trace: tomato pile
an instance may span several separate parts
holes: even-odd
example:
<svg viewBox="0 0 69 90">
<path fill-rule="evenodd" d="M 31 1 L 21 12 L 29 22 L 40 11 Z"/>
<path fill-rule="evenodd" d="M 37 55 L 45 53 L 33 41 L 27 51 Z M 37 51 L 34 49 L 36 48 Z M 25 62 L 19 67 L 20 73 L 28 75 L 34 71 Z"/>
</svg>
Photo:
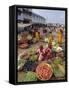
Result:
<svg viewBox="0 0 69 90">
<path fill-rule="evenodd" d="M 52 76 L 53 72 L 51 66 L 48 64 L 44 62 L 43 62 L 37 66 L 36 71 L 37 77 L 41 80 L 49 80 Z"/>
</svg>

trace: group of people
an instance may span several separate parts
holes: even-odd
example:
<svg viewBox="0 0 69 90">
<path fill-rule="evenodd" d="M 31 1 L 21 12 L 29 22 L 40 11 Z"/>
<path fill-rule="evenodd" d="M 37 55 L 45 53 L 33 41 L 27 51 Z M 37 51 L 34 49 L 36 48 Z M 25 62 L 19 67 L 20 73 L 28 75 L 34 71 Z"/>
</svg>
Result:
<svg viewBox="0 0 69 90">
<path fill-rule="evenodd" d="M 52 31 L 56 33 L 56 36 L 55 38 L 51 30 L 51 33 L 50 31 L 49 38 L 49 43 L 53 43 L 51 42 L 56 38 L 56 39 L 58 43 L 58 44 L 62 44 L 63 42 L 63 38 L 64 30 L 60 28 L 58 29 L 57 27 L 57 31 L 55 30 L 56 31 Z"/>
<path fill-rule="evenodd" d="M 48 40 L 49 38 L 48 47 L 46 48 L 44 48 L 43 45 L 40 45 L 40 46 L 36 53 L 38 53 L 39 57 L 38 56 L 38 61 L 50 59 L 53 57 L 53 52 L 55 56 L 56 55 L 56 51 L 55 54 L 52 50 L 52 43 L 55 38 L 54 37 L 52 33 L 52 31 L 50 32 L 49 33 Z M 60 47 L 63 42 L 63 29 L 58 29 L 60 30 L 57 30 L 56 34 L 57 34 L 56 38 L 57 36 L 57 40 L 59 47 Z M 37 35 L 36 34 L 36 36 L 37 36 Z"/>
<path fill-rule="evenodd" d="M 55 39 L 54 35 L 53 34 L 54 31 L 56 33 L 57 41 L 59 44 L 62 44 L 63 40 L 63 35 L 64 31 L 63 28 L 56 28 L 57 30 L 56 32 L 55 28 L 53 32 L 53 30 L 48 31 L 49 33 L 46 32 L 45 35 L 46 33 L 46 38 L 48 36 L 49 42 L 50 43 L 52 43 L 53 39 Z M 43 35 L 42 37 L 40 32 L 44 31 L 43 30 L 33 29 L 32 32 L 33 39 L 34 37 L 36 41 L 40 41 L 41 38 L 43 38 Z M 47 34 L 48 34 L 48 35 L 47 35 Z"/>
<path fill-rule="evenodd" d="M 45 49 L 43 46 L 44 45 L 40 45 L 39 49 L 37 49 L 36 54 L 38 54 L 38 61 L 45 60 L 52 58 L 52 46 L 51 45 L 47 46 L 49 47 Z"/>
</svg>

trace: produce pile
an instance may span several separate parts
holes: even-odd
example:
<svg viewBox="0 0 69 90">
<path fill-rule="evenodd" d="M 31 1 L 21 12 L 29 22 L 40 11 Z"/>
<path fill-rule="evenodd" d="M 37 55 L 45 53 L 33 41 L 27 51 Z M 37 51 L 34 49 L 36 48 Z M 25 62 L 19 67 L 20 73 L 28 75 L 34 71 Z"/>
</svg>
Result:
<svg viewBox="0 0 69 90">
<path fill-rule="evenodd" d="M 54 75 L 54 76 L 58 78 L 62 78 L 65 77 L 65 64 L 63 60 L 62 62 L 62 59 L 58 57 L 53 61 L 52 65 L 51 63 L 53 69 Z"/>
<path fill-rule="evenodd" d="M 24 82 L 33 81 L 37 81 L 36 73 L 31 71 L 28 71 L 26 74 L 25 79 L 24 77 Z"/>
<path fill-rule="evenodd" d="M 64 57 L 65 49 L 65 43 L 64 45 L 65 41 L 63 35 L 64 30 L 63 32 L 61 28 L 56 31 L 57 32 L 53 31 L 57 34 L 56 35 L 54 39 L 54 34 L 52 30 L 49 32 L 45 33 L 46 35 L 45 34 L 42 38 L 42 36 L 38 30 L 36 29 L 35 28 L 33 32 L 32 33 L 32 34 L 28 32 L 24 32 L 19 34 L 18 37 L 18 69 L 17 67 L 18 71 L 18 82 L 22 82 L 37 81 L 55 80 L 61 80 L 65 79 L 65 55 Z M 21 50 L 20 54 L 19 51 L 19 50 Z"/>
<path fill-rule="evenodd" d="M 23 69 L 25 71 L 35 71 L 35 69 L 37 65 L 35 62 L 29 60 L 24 64 Z"/>
<path fill-rule="evenodd" d="M 33 48 L 31 48 L 28 55 L 28 52 L 23 54 L 19 55 L 18 60 L 18 73 L 20 73 L 24 75 L 20 75 L 22 76 L 17 78 L 22 78 L 22 79 L 17 81 L 22 82 L 36 81 L 40 81 L 53 80 L 61 80 L 65 78 L 65 62 L 63 58 L 62 59 L 61 55 L 57 55 L 57 56 L 53 58 L 49 58 L 48 60 L 44 60 L 38 61 L 38 59 L 39 55 L 35 53 L 35 49 Z M 57 51 L 58 54 L 61 50 L 61 48 L 55 48 L 57 49 L 52 49 L 52 51 Z M 58 47 L 57 44 L 56 46 Z M 22 72 L 24 73 L 21 73 Z"/>
<path fill-rule="evenodd" d="M 53 72 L 51 66 L 48 64 L 44 62 L 43 62 L 37 66 L 36 70 L 36 74 L 38 78 L 38 79 L 43 80 L 49 80 L 52 76 Z"/>
</svg>

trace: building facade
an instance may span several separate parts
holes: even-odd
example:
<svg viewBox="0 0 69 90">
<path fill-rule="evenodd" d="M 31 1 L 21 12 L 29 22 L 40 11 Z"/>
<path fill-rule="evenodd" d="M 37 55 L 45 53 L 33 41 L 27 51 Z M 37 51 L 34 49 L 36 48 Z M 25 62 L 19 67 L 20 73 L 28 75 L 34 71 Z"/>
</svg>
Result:
<svg viewBox="0 0 69 90">
<path fill-rule="evenodd" d="M 39 15 L 32 12 L 32 9 L 22 8 L 18 8 L 18 18 L 17 16 L 18 22 L 28 23 L 37 24 L 45 24 L 45 20 L 47 20 L 45 18 Z"/>
</svg>

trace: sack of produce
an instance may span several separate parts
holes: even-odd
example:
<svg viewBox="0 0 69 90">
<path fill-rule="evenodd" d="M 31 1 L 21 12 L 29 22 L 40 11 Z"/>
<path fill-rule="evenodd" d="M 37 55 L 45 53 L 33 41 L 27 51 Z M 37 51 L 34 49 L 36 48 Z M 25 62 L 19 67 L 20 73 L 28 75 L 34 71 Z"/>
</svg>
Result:
<svg viewBox="0 0 69 90">
<path fill-rule="evenodd" d="M 22 71 L 23 69 L 23 65 L 25 64 L 19 64 L 18 69 L 18 71 Z"/>
<path fill-rule="evenodd" d="M 23 67 L 26 62 L 26 60 L 20 59 L 22 60 L 18 60 L 18 71 L 22 71 L 23 69 Z"/>
<path fill-rule="evenodd" d="M 61 47 L 57 47 L 56 51 L 59 52 L 61 52 L 63 49 Z"/>
<path fill-rule="evenodd" d="M 31 40 L 32 39 L 32 35 L 29 34 L 27 37 L 28 40 Z"/>
</svg>

